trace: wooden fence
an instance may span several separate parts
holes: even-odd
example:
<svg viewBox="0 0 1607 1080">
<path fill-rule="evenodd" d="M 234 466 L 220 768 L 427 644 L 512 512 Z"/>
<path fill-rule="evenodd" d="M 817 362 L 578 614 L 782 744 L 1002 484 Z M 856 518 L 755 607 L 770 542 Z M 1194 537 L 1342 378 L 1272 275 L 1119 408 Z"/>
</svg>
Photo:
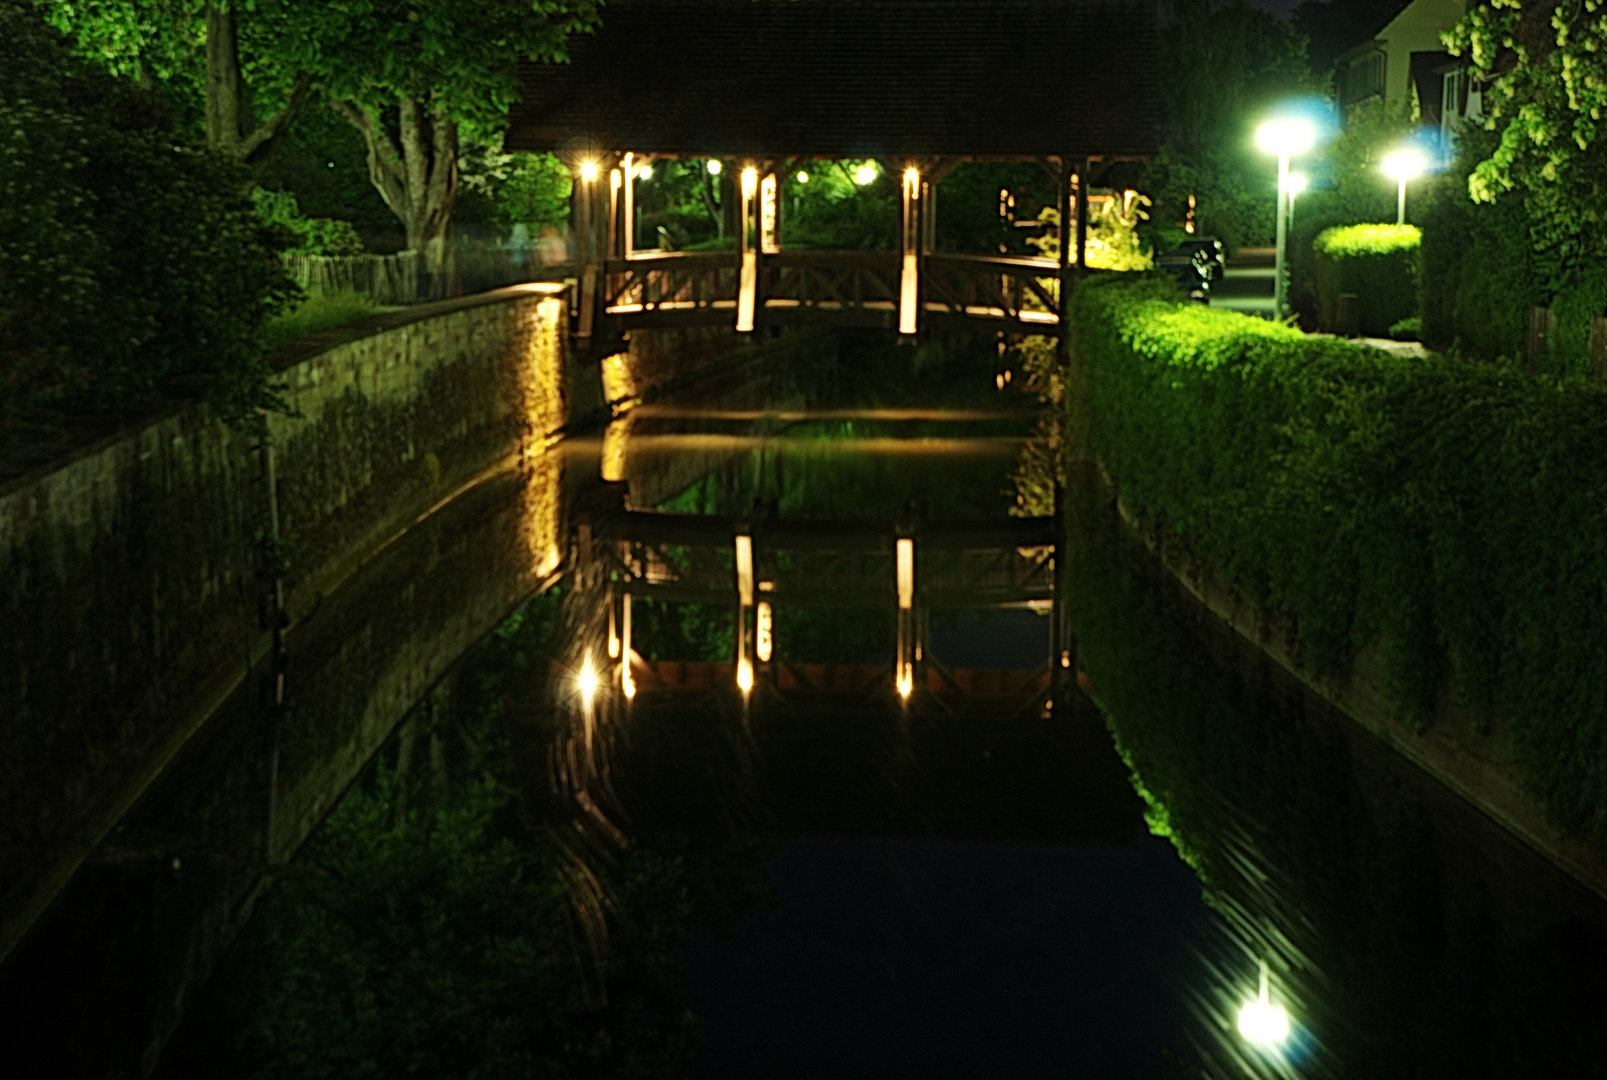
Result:
<svg viewBox="0 0 1607 1080">
<path fill-rule="evenodd" d="M 459 245 L 453 253 L 454 265 L 447 274 L 431 274 L 426 268 L 421 252 L 405 251 L 394 254 L 335 257 L 292 255 L 284 257 L 287 270 L 307 294 L 315 296 L 362 295 L 383 306 L 398 306 L 440 299 L 453 295 L 480 292 L 512 284 L 551 277 L 555 268 L 543 268 L 532 258 L 522 258 L 500 245 L 477 243 Z"/>
</svg>

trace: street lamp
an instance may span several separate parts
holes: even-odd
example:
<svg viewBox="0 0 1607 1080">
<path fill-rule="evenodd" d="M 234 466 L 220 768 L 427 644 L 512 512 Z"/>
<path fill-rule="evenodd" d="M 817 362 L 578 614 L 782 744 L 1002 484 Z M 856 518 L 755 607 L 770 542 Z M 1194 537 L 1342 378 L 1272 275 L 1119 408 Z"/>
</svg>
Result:
<svg viewBox="0 0 1607 1080">
<path fill-rule="evenodd" d="M 1310 122 L 1298 117 L 1274 118 L 1262 124 L 1256 132 L 1257 147 L 1264 152 L 1276 154 L 1278 158 L 1278 186 L 1275 267 L 1274 318 L 1283 318 L 1286 288 L 1284 270 L 1287 224 L 1286 210 L 1288 195 L 1289 158 L 1310 149 L 1315 141 L 1315 129 Z"/>
<path fill-rule="evenodd" d="M 1397 181 L 1398 191 L 1397 225 L 1404 225 L 1405 195 L 1407 181 L 1416 178 L 1424 172 L 1427 166 L 1426 158 L 1421 151 L 1413 147 L 1406 147 L 1393 151 L 1384 158 L 1382 168 L 1384 173 Z"/>
<path fill-rule="evenodd" d="M 1259 993 L 1257 999 L 1242 1006 L 1239 1012 L 1237 1025 L 1241 1035 L 1251 1042 L 1270 1047 L 1283 1043 L 1288 1037 L 1290 1029 L 1289 1019 L 1285 1008 L 1270 1003 L 1268 966 L 1264 960 L 1260 963 Z"/>
</svg>

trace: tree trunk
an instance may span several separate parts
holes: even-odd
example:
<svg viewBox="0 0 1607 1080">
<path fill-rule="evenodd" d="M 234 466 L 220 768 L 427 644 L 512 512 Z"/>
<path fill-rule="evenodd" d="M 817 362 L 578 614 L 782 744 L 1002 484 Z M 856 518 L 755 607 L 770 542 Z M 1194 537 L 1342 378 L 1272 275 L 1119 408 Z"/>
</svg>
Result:
<svg viewBox="0 0 1607 1080">
<path fill-rule="evenodd" d="M 439 108 L 429 108 L 418 99 L 404 98 L 399 101 L 396 137 L 375 113 L 341 101 L 332 103 L 362 134 L 368 149 L 368 164 L 371 182 L 404 228 L 408 249 L 419 253 L 432 284 L 432 297 L 455 293 L 455 262 L 450 241 L 451 220 L 459 185 L 457 125 Z"/>
<path fill-rule="evenodd" d="M 235 158 L 259 173 L 283 142 L 311 87 L 312 79 L 308 73 L 297 73 L 286 105 L 264 122 L 253 126 L 240 66 L 234 8 L 221 0 L 209 0 L 206 11 L 206 67 L 204 112 L 208 148 Z"/>
</svg>

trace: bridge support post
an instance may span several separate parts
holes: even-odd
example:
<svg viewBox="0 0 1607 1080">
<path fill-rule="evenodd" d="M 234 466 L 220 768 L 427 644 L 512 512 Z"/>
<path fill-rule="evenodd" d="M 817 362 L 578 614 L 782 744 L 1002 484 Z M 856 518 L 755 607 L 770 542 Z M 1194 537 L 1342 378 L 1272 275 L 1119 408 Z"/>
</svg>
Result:
<svg viewBox="0 0 1607 1080">
<path fill-rule="evenodd" d="M 1076 259 L 1079 276 L 1085 275 L 1088 268 L 1086 260 L 1088 213 L 1089 204 L 1088 198 L 1091 164 L 1091 159 L 1084 158 L 1081 163 L 1080 170 L 1076 178 L 1076 242 L 1077 250 Z"/>
<path fill-rule="evenodd" d="M 740 271 L 736 329 L 740 334 L 754 331 L 758 283 L 758 255 L 754 239 L 754 214 L 758 183 L 757 169 L 751 165 L 743 169 L 741 177 L 741 203 L 737 237 L 740 256 Z"/>
<path fill-rule="evenodd" d="M 900 281 L 899 322 L 898 330 L 901 335 L 912 335 L 918 332 L 919 293 L 919 265 L 922 242 L 921 211 L 922 177 L 918 168 L 911 166 L 904 173 L 903 183 L 901 244 L 902 248 L 902 263 Z"/>
</svg>

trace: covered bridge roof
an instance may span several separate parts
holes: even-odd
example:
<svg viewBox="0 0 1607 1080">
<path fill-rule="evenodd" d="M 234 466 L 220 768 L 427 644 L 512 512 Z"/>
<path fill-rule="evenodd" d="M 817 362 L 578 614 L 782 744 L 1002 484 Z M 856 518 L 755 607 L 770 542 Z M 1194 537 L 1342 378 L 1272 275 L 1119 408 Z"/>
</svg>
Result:
<svg viewBox="0 0 1607 1080">
<path fill-rule="evenodd" d="M 569 64 L 524 64 L 521 69 L 522 99 L 512 110 L 508 149 L 539 151 L 629 151 L 683 156 L 1028 158 L 1046 156 L 1124 158 L 1151 156 L 1158 148 L 1157 19 L 1154 0 L 611 0 L 596 34 L 571 38 Z"/>
</svg>

